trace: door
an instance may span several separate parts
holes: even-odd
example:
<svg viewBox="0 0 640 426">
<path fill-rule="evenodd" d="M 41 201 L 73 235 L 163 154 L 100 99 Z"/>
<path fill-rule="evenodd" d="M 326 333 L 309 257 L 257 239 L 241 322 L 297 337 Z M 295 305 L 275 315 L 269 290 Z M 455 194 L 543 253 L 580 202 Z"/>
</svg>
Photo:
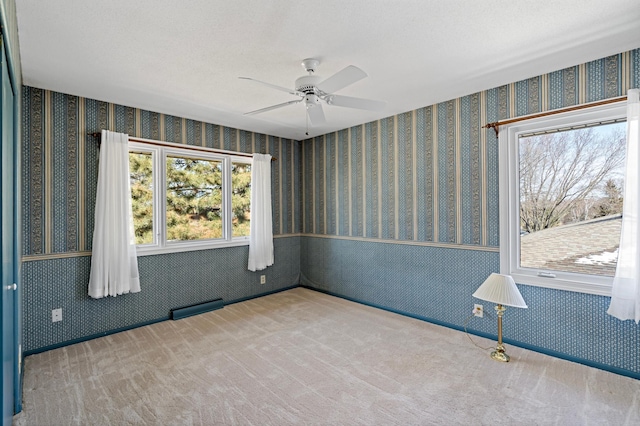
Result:
<svg viewBox="0 0 640 426">
<path fill-rule="evenodd" d="M 2 419 L 3 425 L 11 425 L 14 408 L 14 394 L 16 335 L 15 337 L 14 310 L 16 305 L 15 268 L 16 264 L 15 221 L 14 199 L 16 190 L 14 153 L 15 143 L 13 128 L 13 93 L 9 77 L 3 40 L 0 40 L 1 81 L 0 88 L 1 94 L 0 127 L 1 148 L 0 152 L 1 168 L 0 182 L 2 189 L 2 199 L 0 213 L 0 235 L 2 242 L 0 248 L 2 287 L 1 294 L 2 302 L 1 306 L 2 326 Z"/>
</svg>

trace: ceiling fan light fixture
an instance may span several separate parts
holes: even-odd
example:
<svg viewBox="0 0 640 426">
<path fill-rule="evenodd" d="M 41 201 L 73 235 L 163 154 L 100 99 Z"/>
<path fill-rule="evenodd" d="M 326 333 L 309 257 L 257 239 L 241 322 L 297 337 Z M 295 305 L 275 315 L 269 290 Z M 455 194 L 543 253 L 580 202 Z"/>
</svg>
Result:
<svg viewBox="0 0 640 426">
<path fill-rule="evenodd" d="M 307 94 L 305 97 L 305 103 L 308 109 L 309 108 L 310 108 L 320 104 L 320 101 L 318 96 L 314 94 Z"/>
</svg>

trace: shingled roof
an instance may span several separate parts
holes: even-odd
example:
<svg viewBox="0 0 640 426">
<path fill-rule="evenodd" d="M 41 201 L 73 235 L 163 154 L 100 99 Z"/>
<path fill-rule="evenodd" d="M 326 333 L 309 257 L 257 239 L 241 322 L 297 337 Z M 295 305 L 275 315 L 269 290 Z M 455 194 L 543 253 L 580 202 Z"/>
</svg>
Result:
<svg viewBox="0 0 640 426">
<path fill-rule="evenodd" d="M 613 215 L 576 223 L 551 228 L 521 236 L 521 266 L 526 267 L 610 276 L 614 276 L 616 264 L 621 225 L 621 215 Z"/>
</svg>

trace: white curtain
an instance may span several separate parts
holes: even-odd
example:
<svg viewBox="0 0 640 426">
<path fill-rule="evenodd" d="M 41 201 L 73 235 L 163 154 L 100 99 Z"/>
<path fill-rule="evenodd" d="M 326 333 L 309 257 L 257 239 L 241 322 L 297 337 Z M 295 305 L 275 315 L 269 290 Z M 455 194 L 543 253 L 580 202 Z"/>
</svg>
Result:
<svg viewBox="0 0 640 426">
<path fill-rule="evenodd" d="M 140 286 L 133 226 L 129 166 L 128 135 L 103 130 L 101 139 L 93 242 L 93 246 L 88 294 L 93 298 L 101 298 L 108 295 L 113 296 L 140 291 Z"/>
<path fill-rule="evenodd" d="M 251 184 L 251 204 L 250 237 L 248 267 L 250 271 L 262 270 L 274 263 L 274 257 L 272 223 L 271 188 L 271 156 L 267 154 L 253 154 Z"/>
<path fill-rule="evenodd" d="M 638 172 L 640 164 L 640 131 L 639 127 L 640 117 L 640 89 L 632 89 L 628 91 L 627 104 L 627 143 L 622 222 L 620 244 L 616 271 L 613 283 L 611 303 L 608 310 L 609 314 L 621 320 L 633 319 L 636 323 L 640 323 L 640 229 L 637 215 L 640 211 L 640 176 Z"/>
</svg>

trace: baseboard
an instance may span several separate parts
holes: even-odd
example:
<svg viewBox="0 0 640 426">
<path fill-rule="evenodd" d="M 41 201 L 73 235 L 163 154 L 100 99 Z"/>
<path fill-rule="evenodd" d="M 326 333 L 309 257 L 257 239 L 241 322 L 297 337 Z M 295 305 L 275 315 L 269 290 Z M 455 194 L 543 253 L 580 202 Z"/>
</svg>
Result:
<svg viewBox="0 0 640 426">
<path fill-rule="evenodd" d="M 523 342 L 511 339 L 503 338 L 503 342 L 507 344 L 558 358 L 617 374 L 635 379 L 640 380 L 640 373 L 581 358 L 569 355 L 564 353 L 533 345 Z M 441 321 L 433 318 L 422 316 L 376 304 L 368 302 L 329 291 L 301 284 L 300 287 L 337 297 L 364 305 L 420 320 L 478 336 L 494 340 L 497 340 L 497 335 L 476 330 L 462 327 L 458 325 Z"/>
<path fill-rule="evenodd" d="M 23 360 L 28 356 L 67 346 L 74 344 L 83 342 L 129 330 L 149 325 L 168 320 L 170 319 L 170 314 L 164 317 L 111 330 L 104 332 L 94 334 L 87 336 L 69 340 L 35 349 L 26 351 L 23 354 Z M 235 299 L 225 303 L 225 305 L 229 305 L 269 295 L 299 287 L 299 284 L 296 284 L 279 289 L 261 293 L 255 295 L 237 299 Z M 24 366 L 22 370 L 24 373 Z"/>
<path fill-rule="evenodd" d="M 299 287 L 319 292 L 368 306 L 438 325 L 464 332 L 464 327 L 432 318 L 414 314 L 380 305 L 375 304 L 329 291 L 302 284 L 294 284 L 294 285 L 283 288 L 229 301 L 225 305 L 229 305 L 293 289 Z M 504 343 L 558 358 L 596 368 L 616 374 L 640 380 L 640 373 L 589 360 L 584 359 L 512 339 L 503 339 Z M 28 356 L 101 337 L 168 320 L 169 316 L 145 322 L 63 342 L 24 352 L 23 359 Z M 496 335 L 472 329 L 466 329 L 468 333 L 493 340 L 498 339 Z"/>
<path fill-rule="evenodd" d="M 161 318 L 131 325 L 87 336 L 69 340 L 35 349 L 24 352 L 24 357 L 71 345 L 74 344 L 79 343 L 97 338 L 106 336 L 133 329 L 149 325 L 168 320 L 168 316 Z"/>
<path fill-rule="evenodd" d="M 300 287 L 299 283 L 293 285 L 279 289 L 265 292 L 251 296 L 235 299 L 228 302 L 224 305 L 229 305 L 242 302 L 249 300 L 258 298 L 278 293 Z"/>
</svg>

